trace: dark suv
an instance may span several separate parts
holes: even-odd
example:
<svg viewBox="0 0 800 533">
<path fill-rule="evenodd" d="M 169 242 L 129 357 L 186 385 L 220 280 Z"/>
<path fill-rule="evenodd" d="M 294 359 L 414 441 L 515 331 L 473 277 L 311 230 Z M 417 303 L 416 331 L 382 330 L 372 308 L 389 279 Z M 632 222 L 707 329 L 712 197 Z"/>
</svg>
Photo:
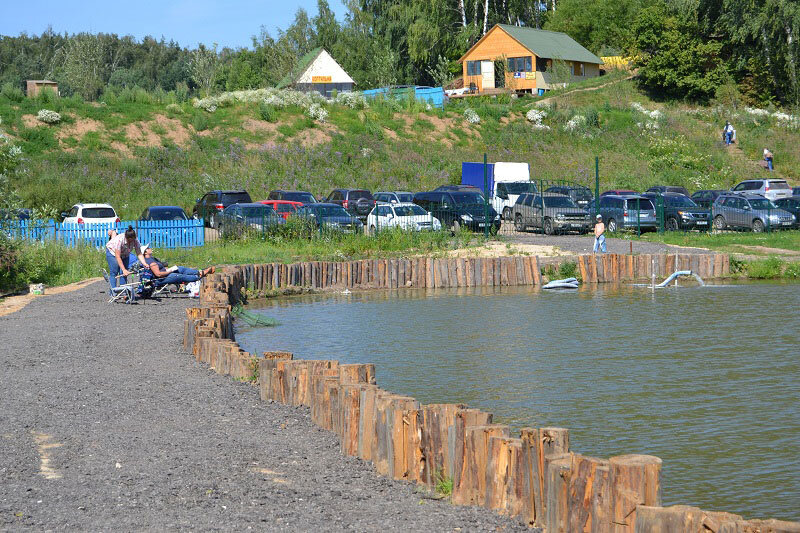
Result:
<svg viewBox="0 0 800 533">
<path fill-rule="evenodd" d="M 449 191 L 434 191 L 415 193 L 413 202 L 419 205 L 440 221 L 443 227 L 449 227 L 456 232 L 461 226 L 466 227 L 474 231 L 482 231 L 488 226 L 493 235 L 498 232 L 501 224 L 500 216 L 492 207 L 488 205 L 488 221 L 485 216 L 486 203 L 484 198 L 480 193 L 473 190 Z"/>
<path fill-rule="evenodd" d="M 238 203 L 252 203 L 250 195 L 244 190 L 215 190 L 207 193 L 201 198 L 197 200 L 192 212 L 193 218 L 204 221 L 204 225 L 213 228 L 217 228 L 219 224 L 221 212 L 230 205 Z"/>
<path fill-rule="evenodd" d="M 340 205 L 352 215 L 358 218 L 364 223 L 367 217 L 372 210 L 376 203 L 375 200 L 369 190 L 361 189 L 334 189 L 324 202 Z"/>
<path fill-rule="evenodd" d="M 728 192 L 723 190 L 698 190 L 692 194 L 690 198 L 697 204 L 702 207 L 710 208 L 719 195 Z"/>
<path fill-rule="evenodd" d="M 585 209 L 593 199 L 593 196 L 589 187 L 562 185 L 548 187 L 544 192 L 560 194 L 568 196 L 573 200 L 578 207 Z"/>
<path fill-rule="evenodd" d="M 710 209 L 705 209 L 700 207 L 686 195 L 678 193 L 672 193 L 668 192 L 661 194 L 653 192 L 646 192 L 642 196 L 649 198 L 656 208 L 658 214 L 659 207 L 663 205 L 663 212 L 664 228 L 669 231 L 695 229 L 708 230 L 710 227 Z"/>
<path fill-rule="evenodd" d="M 269 193 L 268 200 L 283 200 L 295 202 L 299 202 L 305 205 L 318 202 L 311 192 L 298 191 L 274 190 Z"/>
</svg>

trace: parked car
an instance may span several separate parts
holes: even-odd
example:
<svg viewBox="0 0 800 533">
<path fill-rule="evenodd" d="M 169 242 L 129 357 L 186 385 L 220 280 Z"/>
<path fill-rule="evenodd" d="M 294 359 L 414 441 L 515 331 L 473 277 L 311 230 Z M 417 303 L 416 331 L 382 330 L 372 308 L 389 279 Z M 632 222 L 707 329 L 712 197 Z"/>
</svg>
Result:
<svg viewBox="0 0 800 533">
<path fill-rule="evenodd" d="M 800 194 L 787 198 L 782 198 L 773 202 L 776 206 L 788 212 L 795 216 L 795 227 L 800 227 Z"/>
<path fill-rule="evenodd" d="M 245 190 L 230 190 L 228 191 L 218 190 L 207 192 L 202 198 L 197 200 L 193 210 L 193 218 L 203 220 L 205 225 L 212 228 L 217 228 L 219 220 L 219 216 L 226 207 L 238 203 L 252 203 L 250 195 Z"/>
<path fill-rule="evenodd" d="M 139 220 L 146 221 L 173 221 L 188 220 L 188 216 L 182 208 L 177 206 L 152 206 L 145 209 L 139 218 Z"/>
<path fill-rule="evenodd" d="M 800 196 L 800 187 L 793 187 L 792 190 L 792 196 Z"/>
<path fill-rule="evenodd" d="M 414 203 L 420 206 L 441 222 L 443 227 L 450 227 L 452 231 L 458 231 L 462 226 L 475 231 L 483 231 L 487 226 L 493 234 L 498 232 L 501 224 L 500 216 L 491 206 L 487 206 L 483 195 L 473 190 L 463 191 L 447 191 L 436 190 L 427 192 L 415 193 L 414 198 Z M 485 215 L 487 208 L 489 213 L 488 220 Z"/>
<path fill-rule="evenodd" d="M 690 198 L 699 206 L 707 208 L 711 207 L 718 196 L 728 191 L 724 190 L 698 190 L 692 194 Z"/>
<path fill-rule="evenodd" d="M 642 196 L 649 198 L 654 205 L 658 208 L 659 204 L 659 195 L 663 205 L 664 229 L 670 231 L 694 229 L 709 229 L 711 220 L 709 209 L 700 207 L 686 195 L 679 193 L 672 193 L 668 192 L 664 193 L 646 192 Z"/>
<path fill-rule="evenodd" d="M 397 191 L 393 192 L 377 192 L 373 194 L 373 196 L 376 202 L 394 203 L 413 202 L 413 193 L 409 192 L 401 191 Z"/>
<path fill-rule="evenodd" d="M 69 212 L 62 212 L 61 215 L 64 223 L 93 225 L 91 224 L 107 224 L 121 222 L 112 206 L 108 204 L 94 203 L 87 203 L 85 204 L 75 204 Z"/>
<path fill-rule="evenodd" d="M 792 196 L 792 189 L 784 179 L 754 179 L 743 181 L 731 188 L 731 192 L 748 193 L 753 193 L 758 194 L 768 199 L 773 201 L 777 199 Z"/>
<path fill-rule="evenodd" d="M 615 195 L 623 195 L 621 196 L 630 195 L 635 195 L 639 194 L 635 191 L 625 189 L 613 189 L 602 192 L 600 196 Z"/>
<path fill-rule="evenodd" d="M 588 233 L 592 226 L 591 216 L 585 209 L 581 209 L 568 195 L 544 192 L 546 193 L 540 194 L 529 193 L 520 195 L 512 209 L 512 215 L 516 231 L 524 231 L 530 227 L 541 230 L 548 235 L 570 231 L 576 231 L 582 234 Z"/>
<path fill-rule="evenodd" d="M 434 217 L 424 209 L 417 204 L 406 202 L 393 204 L 385 203 L 378 203 L 367 218 L 367 226 L 371 234 L 381 230 L 397 227 L 407 230 L 417 231 L 424 230 L 441 230 L 442 226 L 439 220 Z"/>
<path fill-rule="evenodd" d="M 688 197 L 690 192 L 684 187 L 680 186 L 670 186 L 656 185 L 658 186 L 653 186 L 648 189 L 644 192 L 651 193 L 677 193 L 682 194 Z"/>
<path fill-rule="evenodd" d="M 455 192 L 459 191 L 474 192 L 481 193 L 479 194 L 483 195 L 483 190 L 473 185 L 456 184 L 454 185 L 443 185 L 438 187 L 433 191 L 440 191 Z"/>
<path fill-rule="evenodd" d="M 258 203 L 272 207 L 276 212 L 279 215 L 286 220 L 291 214 L 295 213 L 298 209 L 304 205 L 302 202 L 285 200 L 264 200 Z"/>
<path fill-rule="evenodd" d="M 272 190 L 268 196 L 268 200 L 285 200 L 295 202 L 299 202 L 303 204 L 317 203 L 317 199 L 309 192 L 301 191 Z"/>
<path fill-rule="evenodd" d="M 311 223 L 319 229 L 327 229 L 349 233 L 358 233 L 363 231 L 364 224 L 357 217 L 353 216 L 341 206 L 333 203 L 318 203 L 306 205 L 298 209 L 294 216 Z"/>
<path fill-rule="evenodd" d="M 352 215 L 360 219 L 363 223 L 368 215 L 372 210 L 376 203 L 370 191 L 363 189 L 334 189 L 324 202 L 340 205 Z"/>
<path fill-rule="evenodd" d="M 593 196 L 591 191 L 588 187 L 564 185 L 558 185 L 547 188 L 544 192 L 561 194 L 569 196 L 580 208 L 586 208 L 592 200 Z"/>
<path fill-rule="evenodd" d="M 656 216 L 655 208 L 650 199 L 640 195 L 602 195 L 598 200 L 599 206 L 599 212 L 609 232 L 615 232 L 620 230 L 641 228 L 642 231 L 654 231 L 658 229 L 658 222 Z M 594 203 L 589 208 L 590 214 L 595 212 Z"/>
<path fill-rule="evenodd" d="M 269 206 L 259 203 L 237 203 L 229 206 L 224 209 L 220 216 L 219 223 L 220 232 L 222 236 L 227 238 L 240 236 L 251 228 L 262 232 L 274 227 L 285 224 L 285 220 L 280 216 Z"/>
<path fill-rule="evenodd" d="M 779 208 L 773 203 L 759 194 L 751 193 L 728 193 L 718 197 L 713 206 L 713 221 L 715 229 L 722 230 L 729 228 L 751 229 L 755 232 L 764 232 L 768 225 L 773 228 L 788 228 L 796 225 L 796 217 L 789 212 Z"/>
</svg>

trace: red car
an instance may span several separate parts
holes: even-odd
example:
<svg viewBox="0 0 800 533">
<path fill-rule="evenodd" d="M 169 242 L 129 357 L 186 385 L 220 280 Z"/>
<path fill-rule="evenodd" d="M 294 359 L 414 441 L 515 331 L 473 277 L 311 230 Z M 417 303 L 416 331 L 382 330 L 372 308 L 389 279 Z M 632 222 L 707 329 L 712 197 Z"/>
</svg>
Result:
<svg viewBox="0 0 800 533">
<path fill-rule="evenodd" d="M 289 215 L 297 211 L 298 208 L 304 205 L 302 202 L 283 200 L 264 200 L 259 202 L 259 203 L 270 206 L 284 219 L 288 219 Z"/>
</svg>

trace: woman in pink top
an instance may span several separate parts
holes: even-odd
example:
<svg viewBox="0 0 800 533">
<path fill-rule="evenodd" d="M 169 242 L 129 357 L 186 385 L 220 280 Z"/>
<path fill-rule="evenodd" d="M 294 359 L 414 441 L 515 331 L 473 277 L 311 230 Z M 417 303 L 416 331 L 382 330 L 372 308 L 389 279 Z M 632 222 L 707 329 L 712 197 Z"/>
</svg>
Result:
<svg viewBox="0 0 800 533">
<path fill-rule="evenodd" d="M 132 226 L 129 226 L 127 230 L 122 234 L 118 234 L 110 238 L 106 245 L 106 256 L 109 268 L 110 280 L 111 287 L 115 289 L 120 272 L 126 279 L 130 272 L 128 269 L 131 251 L 134 251 L 141 264 L 148 268 L 147 264 L 142 253 L 140 244 L 136 237 L 136 233 Z"/>
</svg>

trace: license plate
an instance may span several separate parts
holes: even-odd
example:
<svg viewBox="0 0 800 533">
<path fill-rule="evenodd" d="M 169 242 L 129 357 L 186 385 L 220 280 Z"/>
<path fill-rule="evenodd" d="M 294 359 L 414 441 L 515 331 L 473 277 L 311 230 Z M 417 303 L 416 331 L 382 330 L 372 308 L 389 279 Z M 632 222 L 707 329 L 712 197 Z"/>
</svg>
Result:
<svg viewBox="0 0 800 533">
<path fill-rule="evenodd" d="M 782 221 L 782 225 L 783 225 L 787 226 L 792 224 L 791 222 L 787 221 L 783 222 Z"/>
<path fill-rule="evenodd" d="M 707 221 L 697 221 L 696 225 L 707 225 Z"/>
<path fill-rule="evenodd" d="M 487 225 L 484 223 L 480 223 L 479 222 L 478 227 L 484 227 Z"/>
<path fill-rule="evenodd" d="M 570 226 L 571 228 L 575 228 L 577 229 L 581 228 L 581 225 L 579 224 L 571 224 Z"/>
</svg>

